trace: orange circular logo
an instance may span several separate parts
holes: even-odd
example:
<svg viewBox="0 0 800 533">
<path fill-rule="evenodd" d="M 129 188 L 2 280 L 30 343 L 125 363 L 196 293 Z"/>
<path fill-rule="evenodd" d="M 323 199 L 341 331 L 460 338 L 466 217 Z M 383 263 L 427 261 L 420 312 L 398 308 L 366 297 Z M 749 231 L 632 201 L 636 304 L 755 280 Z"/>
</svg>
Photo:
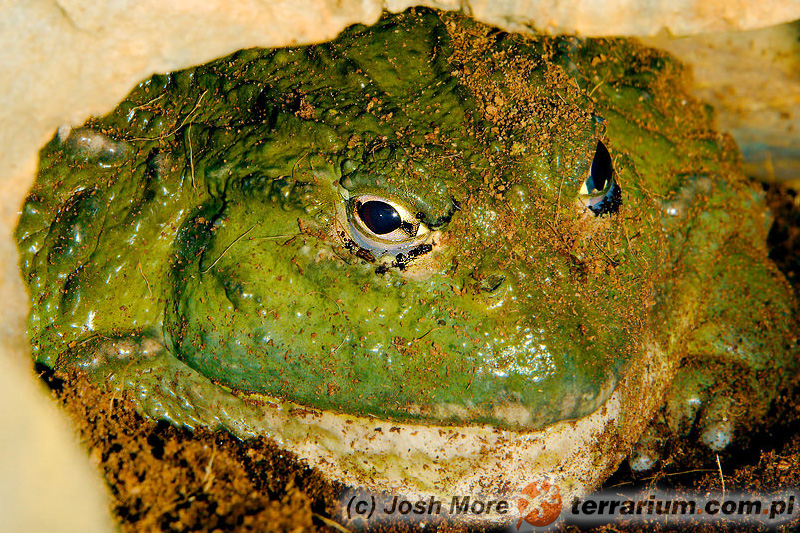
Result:
<svg viewBox="0 0 800 533">
<path fill-rule="evenodd" d="M 517 531 L 524 521 L 535 527 L 547 526 L 552 523 L 559 517 L 562 507 L 562 500 L 559 487 L 553 481 L 544 478 L 529 484 L 522 490 L 517 503 L 521 517 L 517 524 Z"/>
</svg>

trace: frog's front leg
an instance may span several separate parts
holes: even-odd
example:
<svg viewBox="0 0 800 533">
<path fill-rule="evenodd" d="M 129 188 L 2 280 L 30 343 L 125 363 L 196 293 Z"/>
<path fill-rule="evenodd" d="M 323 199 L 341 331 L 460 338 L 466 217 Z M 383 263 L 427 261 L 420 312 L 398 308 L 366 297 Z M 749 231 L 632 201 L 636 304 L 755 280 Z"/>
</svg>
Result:
<svg viewBox="0 0 800 533">
<path fill-rule="evenodd" d="M 712 270 L 709 284 L 701 284 L 700 291 L 705 292 L 703 318 L 694 325 L 681 366 L 667 393 L 663 409 L 630 456 L 631 467 L 635 470 L 646 470 L 652 468 L 660 456 L 663 443 L 670 437 L 696 435 L 700 442 L 715 452 L 723 450 L 742 433 L 762 420 L 781 391 L 795 383 L 799 351 L 796 335 L 796 305 L 791 288 L 774 265 L 763 257 L 763 250 L 748 250 L 746 242 L 732 238 L 719 251 L 723 260 L 717 261 Z"/>
<path fill-rule="evenodd" d="M 96 336 L 78 344 L 60 356 L 55 369 L 63 374 L 73 370 L 86 373 L 92 382 L 99 386 L 116 392 L 125 393 L 135 403 L 138 410 L 157 420 L 164 419 L 175 425 L 192 429 L 202 427 L 212 430 L 227 429 L 241 438 L 254 436 L 258 433 L 265 434 L 263 426 L 257 431 L 247 423 L 258 419 L 259 415 L 255 408 L 213 382 L 175 357 L 166 347 L 160 335 L 156 333 L 142 334 L 133 334 L 113 336 Z"/>
</svg>

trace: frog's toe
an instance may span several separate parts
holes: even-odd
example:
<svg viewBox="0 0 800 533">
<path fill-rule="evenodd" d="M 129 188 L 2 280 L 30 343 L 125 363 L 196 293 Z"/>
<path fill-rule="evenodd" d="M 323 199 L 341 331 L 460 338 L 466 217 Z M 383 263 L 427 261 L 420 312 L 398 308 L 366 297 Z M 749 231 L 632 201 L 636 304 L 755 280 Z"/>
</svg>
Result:
<svg viewBox="0 0 800 533">
<path fill-rule="evenodd" d="M 731 383 L 720 381 L 714 377 L 716 371 L 712 368 L 688 368 L 677 375 L 669 391 L 665 408 L 665 416 L 671 432 L 679 438 L 696 435 L 701 443 L 714 451 L 722 451 L 733 442 L 737 426 L 744 422 L 743 418 L 746 412 L 738 406 L 744 405 L 746 395 L 751 387 L 746 378 L 735 380 Z M 760 407 L 753 404 L 753 408 Z"/>
<path fill-rule="evenodd" d="M 676 438 L 689 438 L 696 435 L 701 443 L 714 451 L 720 451 L 726 448 L 734 439 L 737 422 L 737 392 L 733 386 L 723 383 L 717 383 L 712 368 L 683 368 L 676 376 L 667 394 L 663 409 L 650 424 L 632 451 L 628 459 L 632 471 L 643 472 L 653 469 L 661 458 L 667 441 Z"/>
<path fill-rule="evenodd" d="M 664 406 L 645 432 L 628 459 L 633 471 L 645 471 L 653 468 L 660 458 L 664 443 L 671 439 L 692 439 L 713 452 L 719 452 L 726 449 L 745 433 L 741 429 L 753 426 L 754 422 L 765 416 L 777 393 L 777 382 L 768 374 L 730 365 L 698 365 L 683 366 L 674 379 L 666 395 Z"/>
<path fill-rule="evenodd" d="M 695 427 L 703 408 L 708 401 L 710 395 L 709 391 L 714 381 L 709 370 L 692 369 L 678 373 L 667 393 L 664 411 L 664 418 L 671 434 L 687 438 Z"/>
<path fill-rule="evenodd" d="M 678 437 L 695 436 L 700 443 L 715 452 L 720 452 L 747 434 L 741 428 L 751 428 L 764 419 L 778 394 L 778 383 L 773 374 L 741 368 L 728 368 L 729 372 L 726 376 L 719 367 L 712 367 L 704 372 L 698 373 L 693 372 L 694 376 L 682 376 L 680 383 L 694 383 L 694 389 L 689 395 L 685 395 L 684 403 L 689 402 L 693 405 L 694 414 L 690 419 L 694 421 L 689 425 L 674 420 L 676 415 L 672 413 L 674 431 Z M 680 405 L 674 398 L 684 393 L 673 386 L 671 402 L 666 405 Z"/>
<path fill-rule="evenodd" d="M 653 422 L 648 427 L 645 432 L 635 446 L 628 458 L 630 469 L 636 472 L 646 472 L 652 470 L 662 457 L 665 439 L 665 433 L 664 428 Z"/>
<path fill-rule="evenodd" d="M 699 424 L 700 434 L 700 441 L 714 451 L 723 451 L 733 440 L 736 426 L 734 416 L 734 406 L 730 397 L 715 396 L 709 404 L 704 410 L 703 418 Z"/>
</svg>

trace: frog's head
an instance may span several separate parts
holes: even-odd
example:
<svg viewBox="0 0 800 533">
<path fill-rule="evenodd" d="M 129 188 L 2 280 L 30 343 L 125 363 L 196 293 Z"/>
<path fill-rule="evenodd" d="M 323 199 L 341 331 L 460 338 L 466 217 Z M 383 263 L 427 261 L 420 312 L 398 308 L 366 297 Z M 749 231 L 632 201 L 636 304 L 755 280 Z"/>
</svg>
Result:
<svg viewBox="0 0 800 533">
<path fill-rule="evenodd" d="M 508 56 L 529 58 L 513 76 L 494 71 L 469 75 L 475 64 L 453 60 L 452 43 L 440 24 L 424 36 L 408 36 L 421 26 L 400 27 L 398 32 L 353 30 L 362 40 L 385 39 L 386 46 L 371 45 L 369 58 L 349 48 L 313 49 L 278 58 L 281 65 L 303 64 L 303 70 L 285 73 L 257 98 L 264 119 L 239 130 L 220 150 L 198 154 L 197 172 L 224 193 L 207 202 L 184 226 L 173 274 L 177 282 L 167 326 L 178 355 L 205 375 L 233 389 L 346 413 L 433 424 L 483 423 L 512 428 L 535 428 L 592 413 L 610 396 L 630 360 L 642 350 L 653 290 L 659 234 L 644 227 L 652 222 L 652 203 L 636 188 L 633 168 L 617 155 L 587 97 L 555 67 L 509 49 Z M 401 50 L 391 40 L 406 42 L 402 60 L 374 50 Z M 335 95 L 313 90 L 322 83 L 341 88 Z M 256 62 L 243 66 L 243 70 L 265 68 Z"/>
</svg>

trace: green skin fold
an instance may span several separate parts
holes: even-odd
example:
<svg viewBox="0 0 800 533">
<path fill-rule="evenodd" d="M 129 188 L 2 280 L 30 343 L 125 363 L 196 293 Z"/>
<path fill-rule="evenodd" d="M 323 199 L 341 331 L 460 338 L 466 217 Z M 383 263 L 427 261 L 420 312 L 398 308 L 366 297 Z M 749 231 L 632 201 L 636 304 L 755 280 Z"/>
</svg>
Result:
<svg viewBox="0 0 800 533">
<path fill-rule="evenodd" d="M 97 377 L 130 368 L 128 359 L 108 357 L 103 344 L 111 339 L 150 339 L 162 348 L 157 372 L 127 370 L 129 383 L 158 383 L 165 373 L 196 372 L 207 379 L 208 392 L 281 399 L 308 407 L 433 425 L 486 423 L 520 430 L 585 416 L 603 404 L 647 342 L 659 344 L 688 369 L 716 368 L 723 382 L 741 381 L 742 400 L 765 409 L 796 364 L 792 292 L 766 257 L 765 236 L 769 222 L 761 195 L 738 175 L 735 151 L 711 129 L 709 111 L 681 92 L 682 70 L 670 57 L 625 41 L 583 41 L 502 34 L 462 17 L 418 10 L 384 17 L 375 27 L 351 27 L 332 43 L 279 50 L 246 50 L 202 66 L 142 82 L 115 111 L 49 143 L 42 151 L 38 179 L 24 207 L 16 235 L 32 300 L 29 330 L 37 362 L 62 369 L 93 367 Z M 403 206 L 431 232 L 417 256 L 402 262 L 356 243 L 351 198 L 374 195 Z M 609 148 L 623 199 L 619 212 L 593 216 L 578 198 L 599 140 Z M 180 411 L 166 416 L 180 422 Z"/>
</svg>

